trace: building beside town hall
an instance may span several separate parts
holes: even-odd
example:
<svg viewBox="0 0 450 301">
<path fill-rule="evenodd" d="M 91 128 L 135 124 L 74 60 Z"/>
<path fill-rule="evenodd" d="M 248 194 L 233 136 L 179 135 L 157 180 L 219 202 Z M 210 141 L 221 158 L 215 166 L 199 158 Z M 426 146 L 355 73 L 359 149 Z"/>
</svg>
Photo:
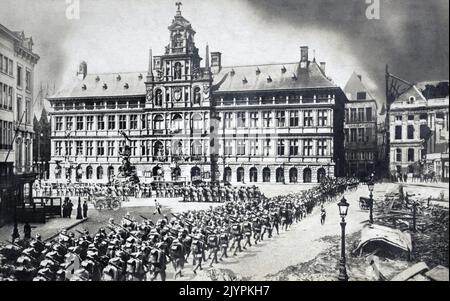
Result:
<svg viewBox="0 0 450 301">
<path fill-rule="evenodd" d="M 50 97 L 52 131 L 50 181 L 55 182 L 108 182 L 117 174 L 121 161 L 119 154 L 126 143 L 131 146 L 131 162 L 135 167 L 142 182 L 175 182 L 224 181 L 234 183 L 301 183 L 318 182 L 322 177 L 341 175 L 344 171 L 344 114 L 345 94 L 326 75 L 325 64 L 308 57 L 308 47 L 301 47 L 298 61 L 291 63 L 245 66 L 222 66 L 222 53 L 211 52 L 206 48 L 204 61 L 194 41 L 195 31 L 179 10 L 169 27 L 169 43 L 161 56 L 150 56 L 147 71 L 126 73 L 88 74 L 88 64 L 82 62 L 76 78 Z"/>
<path fill-rule="evenodd" d="M 345 144 L 346 176 L 368 177 L 374 171 L 378 156 L 377 141 L 377 103 L 363 83 L 361 75 L 353 73 L 345 86 L 344 91 L 349 101 L 345 105 L 345 123 L 344 128 Z"/>
<path fill-rule="evenodd" d="M 390 170 L 392 174 L 397 172 L 411 174 L 418 173 L 425 174 L 431 172 L 435 172 L 437 180 L 449 181 L 449 81 L 438 81 L 436 82 L 423 82 L 413 85 L 402 94 L 391 104 L 389 117 L 390 131 Z"/>
<path fill-rule="evenodd" d="M 31 200 L 31 186 L 35 178 L 32 165 L 33 133 L 33 119 L 32 104 L 35 96 L 33 90 L 33 76 L 34 68 L 40 57 L 32 51 L 33 42 L 31 37 L 25 37 L 24 33 L 12 31 L 0 24 L 0 224 L 13 216 L 13 212 L 16 202 L 22 202 L 26 200 Z"/>
</svg>

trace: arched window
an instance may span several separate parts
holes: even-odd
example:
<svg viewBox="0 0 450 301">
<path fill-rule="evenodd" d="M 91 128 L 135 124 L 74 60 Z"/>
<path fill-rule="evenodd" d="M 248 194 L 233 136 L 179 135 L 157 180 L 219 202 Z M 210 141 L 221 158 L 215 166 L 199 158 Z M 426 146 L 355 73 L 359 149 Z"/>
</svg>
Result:
<svg viewBox="0 0 450 301">
<path fill-rule="evenodd" d="M 104 167 L 100 166 L 97 168 L 97 178 L 98 180 L 102 180 L 103 178 L 103 168 Z"/>
<path fill-rule="evenodd" d="M 57 166 L 55 169 L 55 179 L 61 179 L 62 169 L 60 166 Z"/>
<path fill-rule="evenodd" d="M 258 173 L 257 168 L 253 167 L 250 170 L 250 182 L 258 182 Z"/>
<path fill-rule="evenodd" d="M 202 180 L 201 176 L 201 172 L 199 167 L 195 166 L 191 169 L 191 181 L 193 182 L 197 182 Z"/>
<path fill-rule="evenodd" d="M 154 101 L 155 106 L 162 106 L 163 98 L 163 93 L 161 89 L 157 89 L 155 92 L 155 103 Z"/>
<path fill-rule="evenodd" d="M 114 167 L 113 166 L 109 166 L 107 172 L 109 182 L 110 181 L 112 181 L 115 174 L 114 169 Z"/>
<path fill-rule="evenodd" d="M 226 167 L 224 171 L 224 176 L 223 180 L 226 182 L 231 182 L 232 172 L 232 171 L 230 167 Z"/>
<path fill-rule="evenodd" d="M 163 175 L 163 168 L 162 170 L 161 166 L 158 165 L 153 168 L 152 173 L 153 177 L 162 177 Z"/>
<path fill-rule="evenodd" d="M 173 181 L 177 181 L 180 176 L 181 176 L 181 169 L 179 167 L 175 167 L 173 170 L 172 175 L 172 179 Z"/>
<path fill-rule="evenodd" d="M 263 182 L 270 182 L 271 173 L 270 168 L 266 167 L 263 170 Z"/>
<path fill-rule="evenodd" d="M 192 143 L 192 154 L 197 156 L 201 156 L 202 154 L 202 143 L 200 141 L 196 140 Z"/>
<path fill-rule="evenodd" d="M 318 183 L 320 183 L 324 180 L 326 176 L 326 172 L 324 168 L 320 168 L 319 170 L 318 168 L 317 175 L 317 179 Z"/>
<path fill-rule="evenodd" d="M 158 157 L 162 157 L 164 154 L 164 147 L 162 142 L 161 141 L 157 141 L 154 143 L 153 152 L 153 156 Z"/>
<path fill-rule="evenodd" d="M 182 67 L 182 66 L 180 62 L 176 62 L 178 63 L 175 63 L 174 68 L 174 79 L 176 80 L 181 79 Z"/>
<path fill-rule="evenodd" d="M 284 169 L 280 167 L 281 168 L 277 168 L 276 173 L 276 181 L 277 183 L 281 183 L 284 182 Z"/>
<path fill-rule="evenodd" d="M 305 168 L 303 171 L 303 182 L 306 183 L 311 183 L 312 181 L 312 173 L 310 168 Z"/>
<path fill-rule="evenodd" d="M 201 100 L 201 95 L 200 91 L 201 91 L 199 87 L 195 87 L 194 90 L 194 102 L 192 103 L 196 104 L 200 104 Z"/>
<path fill-rule="evenodd" d="M 244 174 L 244 169 L 243 167 L 239 167 L 237 170 L 237 182 L 244 182 L 244 178 L 245 172 Z"/>
<path fill-rule="evenodd" d="M 164 119 L 162 115 L 156 115 L 154 119 L 154 130 L 163 130 L 164 128 Z"/>
<path fill-rule="evenodd" d="M 88 166 L 86 169 L 86 179 L 92 179 L 93 175 L 93 170 L 91 166 Z"/>
<path fill-rule="evenodd" d="M 293 167 L 292 167 L 289 172 L 289 179 L 290 183 L 297 183 L 298 177 L 298 173 L 297 168 Z"/>
<path fill-rule="evenodd" d="M 183 144 L 181 140 L 176 140 L 178 141 L 174 141 L 172 150 L 172 154 L 176 156 L 179 156 L 183 154 Z"/>
<path fill-rule="evenodd" d="M 199 114 L 194 114 L 192 118 L 193 131 L 194 130 L 199 131 L 203 130 L 203 123 L 202 116 Z"/>
<path fill-rule="evenodd" d="M 183 126 L 183 120 L 180 114 L 174 114 L 172 118 L 172 130 L 174 131 L 178 131 L 182 130 Z"/>
</svg>

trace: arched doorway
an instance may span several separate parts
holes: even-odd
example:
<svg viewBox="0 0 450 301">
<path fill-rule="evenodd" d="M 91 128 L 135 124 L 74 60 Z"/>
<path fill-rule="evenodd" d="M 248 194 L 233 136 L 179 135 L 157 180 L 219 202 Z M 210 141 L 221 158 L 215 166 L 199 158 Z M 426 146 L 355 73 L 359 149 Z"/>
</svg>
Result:
<svg viewBox="0 0 450 301">
<path fill-rule="evenodd" d="M 284 183 L 284 169 L 280 167 L 276 169 L 276 182 L 279 183 Z"/>
<path fill-rule="evenodd" d="M 201 171 L 199 167 L 195 166 L 191 168 L 191 181 L 194 182 L 200 182 L 202 179 L 201 175 Z"/>
<path fill-rule="evenodd" d="M 250 170 L 250 182 L 257 182 L 258 180 L 258 172 L 256 167 L 252 167 Z"/>
<path fill-rule="evenodd" d="M 326 176 L 326 172 L 324 168 L 319 168 L 317 172 L 317 179 L 318 183 L 320 183 L 324 180 Z"/>
<path fill-rule="evenodd" d="M 266 167 L 263 170 L 263 182 L 270 182 L 271 173 L 270 168 Z"/>
<path fill-rule="evenodd" d="M 303 171 L 303 182 L 306 183 L 311 183 L 312 181 L 312 176 L 311 169 L 309 168 L 305 168 Z"/>
<path fill-rule="evenodd" d="M 244 169 L 243 167 L 239 167 L 237 170 L 237 182 L 244 182 L 244 178 L 245 172 L 244 174 Z"/>
<path fill-rule="evenodd" d="M 297 168 L 293 167 L 292 167 L 289 172 L 289 179 L 290 183 L 297 183 L 298 179 L 298 172 Z"/>
<path fill-rule="evenodd" d="M 231 182 L 232 172 L 232 171 L 230 167 L 226 167 L 224 170 L 224 176 L 223 180 L 226 182 Z"/>
</svg>

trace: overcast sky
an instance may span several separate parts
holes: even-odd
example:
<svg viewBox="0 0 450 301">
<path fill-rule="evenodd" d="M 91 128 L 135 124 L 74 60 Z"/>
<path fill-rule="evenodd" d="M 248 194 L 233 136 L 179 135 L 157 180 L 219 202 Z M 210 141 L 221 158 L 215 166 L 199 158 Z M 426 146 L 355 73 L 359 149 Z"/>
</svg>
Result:
<svg viewBox="0 0 450 301">
<path fill-rule="evenodd" d="M 255 64 L 292 62 L 299 61 L 299 47 L 307 44 L 310 48 L 310 58 L 315 50 L 317 61 L 327 61 L 327 72 L 335 82 L 343 87 L 353 71 L 361 74 L 374 94 L 384 102 L 384 64 L 389 64 L 391 72 L 410 81 L 448 79 L 449 67 L 449 0 L 380 0 L 380 20 L 373 20 L 366 18 L 367 0 L 183 0 L 182 15 L 191 22 L 196 32 L 196 44 L 202 56 L 207 42 L 211 51 L 223 52 L 223 65 Z M 169 40 L 168 28 L 176 11 L 175 1 L 161 0 L 80 0 L 80 20 L 69 20 L 66 16 L 67 0 L 1 0 L 0 23 L 12 30 L 24 30 L 27 36 L 32 36 L 35 43 L 34 51 L 41 56 L 37 69 L 37 81 L 61 84 L 64 79 L 75 74 L 80 61 L 87 60 L 89 73 L 105 72 L 146 71 L 148 64 L 148 49 L 152 47 L 154 55 L 161 55 Z"/>
</svg>

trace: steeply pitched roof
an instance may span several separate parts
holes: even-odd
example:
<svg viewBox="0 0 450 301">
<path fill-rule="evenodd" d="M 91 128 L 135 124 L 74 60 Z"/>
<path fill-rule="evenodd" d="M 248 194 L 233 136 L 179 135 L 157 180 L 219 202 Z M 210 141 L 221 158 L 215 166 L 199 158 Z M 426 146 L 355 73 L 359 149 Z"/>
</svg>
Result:
<svg viewBox="0 0 450 301">
<path fill-rule="evenodd" d="M 366 99 L 368 100 L 372 100 L 374 99 L 369 91 L 358 74 L 354 72 L 353 72 L 344 88 L 344 92 L 347 96 L 349 100 L 349 101 L 356 100 L 357 100 L 357 93 L 361 92 L 365 92 L 366 94 Z"/>
<path fill-rule="evenodd" d="M 145 83 L 146 77 L 145 79 L 146 72 L 130 72 L 126 73 L 116 73 L 94 74 L 87 74 L 83 80 L 75 77 L 69 82 L 64 85 L 63 88 L 50 97 L 48 99 L 69 98 L 103 97 L 126 96 L 144 96 L 146 92 Z"/>
<path fill-rule="evenodd" d="M 301 69 L 298 62 L 297 63 L 275 64 L 227 67 L 223 67 L 220 72 L 214 75 L 214 81 L 213 83 L 215 92 L 246 91 L 276 90 L 293 89 L 317 88 L 330 87 L 338 87 L 333 83 L 331 79 L 327 78 L 316 62 L 310 62 L 308 68 Z"/>
</svg>

